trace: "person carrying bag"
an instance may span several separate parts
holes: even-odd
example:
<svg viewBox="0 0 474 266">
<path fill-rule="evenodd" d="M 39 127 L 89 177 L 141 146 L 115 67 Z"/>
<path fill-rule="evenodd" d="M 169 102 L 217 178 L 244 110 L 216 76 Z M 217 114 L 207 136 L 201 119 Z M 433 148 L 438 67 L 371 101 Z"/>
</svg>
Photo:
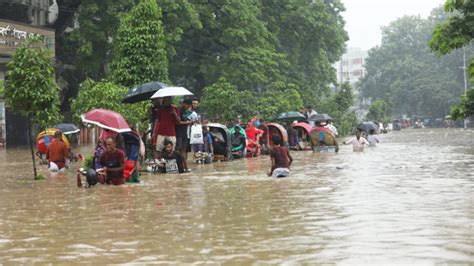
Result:
<svg viewBox="0 0 474 266">
<path fill-rule="evenodd" d="M 204 144 L 203 138 L 203 134 L 202 127 L 200 124 L 195 124 L 191 126 L 190 135 L 190 144 Z"/>
</svg>

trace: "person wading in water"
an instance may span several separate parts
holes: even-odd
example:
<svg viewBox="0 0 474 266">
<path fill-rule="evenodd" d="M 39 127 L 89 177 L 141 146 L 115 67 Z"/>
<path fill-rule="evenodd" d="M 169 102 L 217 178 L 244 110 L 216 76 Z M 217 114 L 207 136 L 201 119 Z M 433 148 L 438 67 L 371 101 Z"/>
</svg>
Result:
<svg viewBox="0 0 474 266">
<path fill-rule="evenodd" d="M 272 137 L 273 147 L 270 151 L 271 165 L 271 170 L 268 174 L 268 176 L 280 178 L 281 177 L 285 177 L 289 176 L 290 172 L 289 167 L 291 166 L 293 159 L 290 154 L 287 148 L 281 146 L 281 137 L 278 135 L 273 135 Z"/>
</svg>

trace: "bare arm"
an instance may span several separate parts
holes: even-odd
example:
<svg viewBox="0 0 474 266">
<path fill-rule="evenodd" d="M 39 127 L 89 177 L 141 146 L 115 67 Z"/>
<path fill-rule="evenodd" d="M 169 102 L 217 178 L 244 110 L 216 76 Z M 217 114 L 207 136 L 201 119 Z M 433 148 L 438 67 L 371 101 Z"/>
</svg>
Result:
<svg viewBox="0 0 474 266">
<path fill-rule="evenodd" d="M 176 125 L 189 125 L 193 123 L 192 121 L 182 121 L 180 117 L 177 113 L 173 111 L 173 113 L 172 113 L 176 121 Z"/>
<path fill-rule="evenodd" d="M 289 159 L 289 167 L 290 167 L 293 161 L 293 159 L 289 152 L 289 150 L 287 150 L 287 154 Z"/>
<path fill-rule="evenodd" d="M 269 176 L 269 177 L 273 175 L 272 174 L 275 168 L 275 158 L 271 157 L 271 169 L 269 173 L 266 174 Z"/>
</svg>

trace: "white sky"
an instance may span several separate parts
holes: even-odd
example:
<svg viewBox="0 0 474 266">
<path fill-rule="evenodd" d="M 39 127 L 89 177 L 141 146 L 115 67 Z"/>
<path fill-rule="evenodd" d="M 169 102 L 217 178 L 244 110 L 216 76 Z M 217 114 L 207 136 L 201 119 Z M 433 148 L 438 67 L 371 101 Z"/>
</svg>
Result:
<svg viewBox="0 0 474 266">
<path fill-rule="evenodd" d="M 404 15 L 420 15 L 424 18 L 428 17 L 432 9 L 445 3 L 445 0 L 342 0 L 347 10 L 343 14 L 346 24 L 345 28 L 349 35 L 348 47 L 358 47 L 367 50 L 381 43 L 381 27 L 386 26 L 392 21 Z"/>
</svg>

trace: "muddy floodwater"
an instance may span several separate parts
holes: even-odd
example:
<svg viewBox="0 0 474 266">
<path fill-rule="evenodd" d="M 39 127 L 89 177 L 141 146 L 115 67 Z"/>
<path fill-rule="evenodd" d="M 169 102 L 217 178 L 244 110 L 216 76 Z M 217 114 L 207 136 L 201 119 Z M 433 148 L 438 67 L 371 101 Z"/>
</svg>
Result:
<svg viewBox="0 0 474 266">
<path fill-rule="evenodd" d="M 75 168 L 43 181 L 32 181 L 29 150 L 0 150 L 0 263 L 59 263 L 63 264 L 76 263 L 101 264 L 112 263 L 181 263 L 233 264 L 368 263 L 423 263 L 474 264 L 474 131 L 453 129 L 411 129 L 380 136 L 381 142 L 377 147 L 368 149 L 363 153 L 352 153 L 352 146 L 343 146 L 339 154 L 313 154 L 309 152 L 293 152 L 294 162 L 291 177 L 282 179 L 272 179 L 266 176 L 269 166 L 269 157 L 208 165 L 189 164 L 193 173 L 184 175 L 144 174 L 140 177 L 143 183 L 118 187 L 99 185 L 90 189 L 76 187 Z M 90 152 L 90 148 L 81 148 L 82 153 Z"/>
</svg>

